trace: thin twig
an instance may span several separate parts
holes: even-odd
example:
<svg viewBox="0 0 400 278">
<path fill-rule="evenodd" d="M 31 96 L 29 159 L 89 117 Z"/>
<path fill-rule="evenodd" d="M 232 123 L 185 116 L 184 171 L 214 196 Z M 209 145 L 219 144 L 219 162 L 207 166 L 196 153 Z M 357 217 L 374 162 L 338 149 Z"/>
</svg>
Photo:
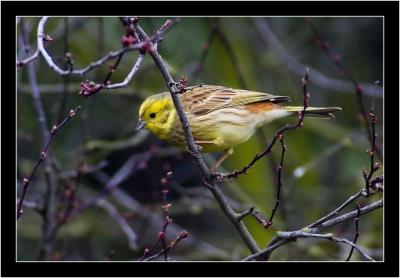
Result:
<svg viewBox="0 0 400 278">
<path fill-rule="evenodd" d="M 148 207 L 144 206 L 130 195 L 117 187 L 112 193 L 112 197 L 121 205 L 127 209 L 128 209 L 137 215 L 142 216 L 145 220 L 150 222 L 148 229 L 158 228 L 160 222 L 162 222 L 164 218 L 160 215 L 152 211 Z M 193 235 L 192 235 L 183 242 L 187 246 L 193 250 L 198 250 L 202 252 L 216 257 L 224 260 L 228 260 L 231 258 L 230 254 L 221 249 L 220 249 L 201 239 L 197 238 Z M 170 234 L 177 234 L 184 229 L 180 226 L 173 222 L 169 224 L 169 228 Z M 151 250 L 147 248 L 145 250 L 144 257 Z M 99 177 L 95 176 L 96 180 Z"/>
<path fill-rule="evenodd" d="M 69 51 L 69 20 L 68 18 L 64 18 L 64 34 L 63 39 L 64 43 L 64 47 L 63 51 L 64 55 L 64 60 L 66 65 L 69 69 L 73 69 L 73 62 L 71 53 Z M 60 102 L 58 114 L 57 121 L 61 121 L 65 114 L 65 108 L 67 103 L 68 93 L 69 82 L 70 80 L 69 76 L 63 76 L 62 79 L 63 87 L 63 91 Z"/>
<path fill-rule="evenodd" d="M 354 219 L 355 223 L 355 236 L 353 242 L 355 245 L 357 242 L 357 240 L 359 236 L 359 224 L 360 210 L 360 205 L 357 205 L 357 217 Z M 355 247 L 353 245 L 348 256 L 346 260 L 347 261 L 349 261 L 350 260 L 353 253 Z"/>
<path fill-rule="evenodd" d="M 180 233 L 180 234 L 175 240 L 171 241 L 169 245 L 161 250 L 161 251 L 154 255 L 143 259 L 143 261 L 151 261 L 165 254 L 175 247 L 176 247 L 179 242 L 183 239 L 187 238 L 189 234 L 185 231 L 184 231 Z"/>
<path fill-rule="evenodd" d="M 374 259 L 369 256 L 364 249 L 359 246 L 356 244 L 344 238 L 339 238 L 330 233 L 326 234 L 323 234 L 309 233 L 301 231 L 297 231 L 295 232 L 278 232 L 278 238 L 283 239 L 307 238 L 317 238 L 330 240 L 337 243 L 341 243 L 346 244 L 352 246 L 352 249 L 356 249 L 361 256 L 366 260 L 370 261 L 374 261 Z"/>
<path fill-rule="evenodd" d="M 343 72 L 352 83 L 355 89 L 356 93 L 357 100 L 362 119 L 367 135 L 368 140 L 373 144 L 379 158 L 382 160 L 382 154 L 378 145 L 377 147 L 374 140 L 374 136 L 371 132 L 368 123 L 368 118 L 367 111 L 365 107 L 363 99 L 364 89 L 356 80 L 343 63 L 340 55 L 333 52 L 330 47 L 328 43 L 322 38 L 317 29 L 314 23 L 312 18 L 307 18 L 307 22 L 308 22 L 315 37 L 318 45 L 335 65 Z"/>
<path fill-rule="evenodd" d="M 273 147 L 278 139 L 280 140 L 283 138 L 283 134 L 288 130 L 296 129 L 302 127 L 304 119 L 305 112 L 308 105 L 308 100 L 309 96 L 307 92 L 308 72 L 307 68 L 305 75 L 302 79 L 303 89 L 303 110 L 299 114 L 297 123 L 292 125 L 288 124 L 280 129 L 275 135 L 273 139 L 264 151 L 256 154 L 252 160 L 245 166 L 239 170 L 235 170 L 229 173 L 222 173 L 216 174 L 223 178 L 235 178 L 239 176 L 247 173 L 247 172 L 255 163 L 266 155 L 271 153 Z"/>
<path fill-rule="evenodd" d="M 258 222 L 263 226 L 266 228 L 269 226 L 269 222 L 267 221 L 262 217 L 260 215 L 258 211 L 256 211 L 254 206 L 253 206 L 249 208 L 249 209 L 238 215 L 238 221 L 242 220 L 245 217 L 249 215 L 251 216 Z"/>
<path fill-rule="evenodd" d="M 158 30 L 156 34 L 152 39 L 148 38 L 136 44 L 141 47 L 137 49 L 141 52 L 136 62 L 133 66 L 131 70 L 123 82 L 113 84 L 109 81 L 113 73 L 121 61 L 122 57 L 125 52 L 121 52 L 118 56 L 117 60 L 113 66 L 111 66 L 109 71 L 104 81 L 100 84 L 95 83 L 90 81 L 82 82 L 80 86 L 81 90 L 80 90 L 79 94 L 86 97 L 90 96 L 99 92 L 103 89 L 109 89 L 126 88 L 133 77 L 139 69 L 144 59 L 145 53 L 146 55 L 146 50 L 152 47 L 157 48 L 162 39 L 162 35 L 173 26 L 173 24 L 178 20 L 175 18 L 166 21 Z M 125 38 L 134 37 L 135 42 L 137 36 L 136 31 L 137 17 L 133 20 L 129 18 L 120 18 L 122 23 L 127 30 Z M 150 42 L 154 42 L 153 46 Z M 127 47 L 132 47 L 130 46 L 124 46 Z"/>
<path fill-rule="evenodd" d="M 383 207 L 383 200 L 381 200 L 374 202 L 359 209 L 355 210 L 345 214 L 326 221 L 317 227 L 313 228 L 309 228 L 307 227 L 301 230 L 294 232 L 306 232 L 312 234 L 316 234 L 326 229 L 344 222 L 362 215 L 366 214 L 375 210 Z M 279 238 L 278 236 L 275 236 L 265 248 L 259 252 L 251 255 L 243 259 L 243 261 L 249 261 L 263 257 L 267 257 L 276 249 L 293 241 L 294 241 L 294 238 L 286 239 Z M 292 233 L 291 231 L 286 233 Z"/>
<path fill-rule="evenodd" d="M 313 228 L 318 226 L 327 220 L 339 214 L 339 212 L 352 202 L 362 196 L 363 196 L 363 190 L 361 190 L 355 194 L 351 196 L 342 204 L 337 208 L 325 216 L 321 218 L 307 226 L 307 228 Z"/>
<path fill-rule="evenodd" d="M 106 55 L 100 59 L 96 61 L 91 63 L 86 67 L 81 69 L 77 69 L 71 70 L 72 69 L 65 70 L 61 69 L 58 65 L 55 64 L 52 58 L 47 51 L 44 44 L 48 37 L 44 31 L 45 26 L 50 17 L 46 16 L 41 19 L 38 26 L 37 35 L 37 43 L 39 51 L 46 61 L 50 68 L 56 72 L 61 75 L 83 75 L 95 68 L 98 67 L 108 61 L 118 57 L 122 55 L 127 52 L 141 49 L 145 46 L 146 42 L 140 42 L 136 44 L 123 48 L 117 51 L 110 52 Z"/>
<path fill-rule="evenodd" d="M 41 163 L 46 159 L 48 150 L 52 142 L 59 131 L 72 117 L 74 117 L 81 107 L 79 105 L 78 107 L 70 111 L 68 116 L 59 124 L 52 127 L 50 134 L 50 136 L 41 153 L 40 157 L 29 176 L 24 178 L 23 181 L 23 191 L 18 203 L 17 210 L 17 219 L 19 219 L 23 213 L 22 208 L 24 200 L 26 194 L 31 181 Z"/>
<path fill-rule="evenodd" d="M 37 49 L 32 55 L 22 60 L 17 60 L 17 70 L 21 70 L 26 64 L 28 64 L 38 58 L 38 57 L 40 53 L 41 52 Z"/>
<path fill-rule="evenodd" d="M 371 149 L 366 151 L 370 157 L 370 170 L 368 175 L 364 169 L 363 172 L 363 176 L 365 180 L 365 184 L 366 194 L 369 195 L 370 193 L 370 187 L 371 179 L 374 173 L 380 168 L 380 164 L 378 162 L 374 164 L 374 160 L 375 154 L 379 153 L 378 152 L 378 149 L 376 145 L 376 140 L 377 134 L 375 128 L 375 126 L 377 122 L 377 117 L 374 112 L 374 108 L 372 107 L 371 107 L 369 115 L 370 116 L 371 124 L 371 131 L 372 135 L 371 144 Z"/>
<path fill-rule="evenodd" d="M 108 89 L 127 88 L 128 85 L 134 76 L 138 71 L 144 59 L 145 54 L 140 54 L 137 59 L 131 70 L 125 79 L 121 82 L 112 84 L 107 82 L 107 77 L 105 83 L 98 84 L 90 81 L 82 82 L 80 85 L 80 90 L 79 94 L 85 97 L 91 96 L 97 93 L 101 90 L 104 89 Z M 114 70 L 117 63 L 113 65 L 113 70 Z"/>
<path fill-rule="evenodd" d="M 146 248 L 144 253 L 143 256 L 138 260 L 140 261 L 144 260 L 148 255 L 150 255 L 157 245 L 161 242 L 162 246 L 163 251 L 167 248 L 166 236 L 167 238 L 167 227 L 172 223 L 172 219 L 169 214 L 169 209 L 171 208 L 172 204 L 168 203 L 167 200 L 167 196 L 169 191 L 168 186 L 173 173 L 170 171 L 166 173 L 166 175 L 160 181 L 162 188 L 161 192 L 162 196 L 162 206 L 164 221 L 162 225 L 162 229 L 157 235 L 157 241 L 152 245 L 154 246 L 150 249 Z M 168 261 L 168 250 L 167 250 L 163 253 L 164 257 L 164 261 Z"/>
<path fill-rule="evenodd" d="M 70 218 L 72 218 L 97 203 L 97 201 L 103 198 L 108 195 L 120 185 L 124 181 L 129 177 L 133 175 L 140 170 L 139 164 L 146 164 L 153 157 L 157 150 L 156 148 L 150 148 L 149 150 L 139 155 L 134 155 L 129 158 L 120 168 L 113 176 L 102 190 L 102 191 L 95 196 L 88 200 L 77 209 L 71 213 Z"/>
<path fill-rule="evenodd" d="M 190 153 L 194 159 L 201 172 L 203 178 L 203 182 L 207 189 L 208 187 L 218 202 L 223 211 L 228 217 L 238 231 L 244 241 L 252 253 L 258 252 L 259 250 L 257 244 L 242 221 L 237 221 L 237 215 L 230 206 L 223 194 L 218 187 L 216 179 L 212 177 L 209 169 L 200 153 L 198 146 L 196 145 L 192 135 L 191 128 L 178 96 L 180 91 L 170 74 L 165 63 L 159 54 L 157 50 L 153 48 L 149 48 L 148 51 L 163 76 L 169 90 L 176 110 L 184 132 L 186 144 Z M 148 36 L 138 24 L 138 32 L 141 37 L 146 40 Z"/>
<path fill-rule="evenodd" d="M 288 69 L 297 75 L 302 74 L 304 69 L 306 66 L 303 64 L 285 48 L 271 29 L 267 19 L 257 17 L 252 19 L 265 45 L 269 46 L 270 50 L 276 52 L 282 63 L 280 64 L 286 65 Z M 353 87 L 352 82 L 345 81 L 327 76 L 316 69 L 309 66 L 310 72 L 310 81 L 314 84 L 329 91 L 344 93 L 350 93 Z M 383 97 L 382 91 L 381 89 L 377 95 L 375 87 L 369 84 L 361 84 L 364 90 L 365 95 L 372 96 Z"/>
<path fill-rule="evenodd" d="M 98 206 L 102 208 L 107 211 L 110 216 L 115 220 L 120 227 L 123 232 L 126 236 L 128 240 L 129 246 L 134 251 L 138 249 L 137 242 L 137 236 L 135 232 L 130 226 L 124 218 L 120 214 L 113 204 L 112 204 L 104 199 L 100 199 L 96 204 Z"/>
</svg>

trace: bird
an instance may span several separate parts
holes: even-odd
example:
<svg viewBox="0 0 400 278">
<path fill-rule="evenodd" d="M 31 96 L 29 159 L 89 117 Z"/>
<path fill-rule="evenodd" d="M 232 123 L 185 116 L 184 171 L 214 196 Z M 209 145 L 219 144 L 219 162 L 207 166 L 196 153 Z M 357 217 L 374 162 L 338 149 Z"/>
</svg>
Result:
<svg viewBox="0 0 400 278">
<path fill-rule="evenodd" d="M 202 152 L 225 152 L 212 169 L 216 169 L 233 151 L 234 147 L 250 139 L 259 128 L 277 119 L 292 115 L 296 116 L 303 110 L 305 106 L 288 106 L 287 103 L 291 101 L 289 96 L 279 96 L 261 92 L 228 88 L 223 86 L 209 85 L 199 85 L 185 88 L 178 96 L 191 128 L 193 139 Z M 142 103 L 139 110 L 139 119 L 135 130 L 146 128 L 161 139 L 179 147 L 184 148 L 186 144 L 183 128 L 169 92 L 164 92 L 147 97 Z M 328 119 L 333 117 L 332 113 L 343 110 L 339 107 L 306 107 L 304 116 L 309 116 Z"/>
</svg>

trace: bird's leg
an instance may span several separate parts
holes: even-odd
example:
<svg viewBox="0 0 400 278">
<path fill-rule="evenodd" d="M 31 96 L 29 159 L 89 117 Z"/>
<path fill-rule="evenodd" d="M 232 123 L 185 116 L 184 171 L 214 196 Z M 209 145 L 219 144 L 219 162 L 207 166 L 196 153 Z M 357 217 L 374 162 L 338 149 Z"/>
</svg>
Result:
<svg viewBox="0 0 400 278">
<path fill-rule="evenodd" d="M 212 172 L 215 172 L 217 169 L 228 157 L 229 156 L 233 154 L 233 148 L 229 148 L 231 149 L 228 149 L 224 151 L 225 153 L 222 157 L 218 159 L 218 160 L 212 168 L 211 167 Z"/>
<path fill-rule="evenodd" d="M 202 148 L 201 144 L 214 144 L 214 142 L 212 141 L 202 141 L 196 140 L 195 142 L 198 147 L 200 152 L 202 151 L 203 147 Z"/>
</svg>

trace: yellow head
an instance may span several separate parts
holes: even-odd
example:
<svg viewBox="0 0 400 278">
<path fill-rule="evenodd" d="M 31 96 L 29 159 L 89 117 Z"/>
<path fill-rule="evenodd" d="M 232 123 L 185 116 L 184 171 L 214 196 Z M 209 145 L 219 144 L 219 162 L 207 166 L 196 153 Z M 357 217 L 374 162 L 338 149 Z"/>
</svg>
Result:
<svg viewBox="0 0 400 278">
<path fill-rule="evenodd" d="M 175 109 L 173 105 L 172 100 L 169 93 L 161 93 L 149 97 L 145 99 L 140 108 L 139 113 L 139 120 L 136 129 L 137 130 L 141 129 L 145 127 L 153 133 L 162 139 L 168 139 L 168 136 L 171 130 L 175 115 Z"/>
</svg>

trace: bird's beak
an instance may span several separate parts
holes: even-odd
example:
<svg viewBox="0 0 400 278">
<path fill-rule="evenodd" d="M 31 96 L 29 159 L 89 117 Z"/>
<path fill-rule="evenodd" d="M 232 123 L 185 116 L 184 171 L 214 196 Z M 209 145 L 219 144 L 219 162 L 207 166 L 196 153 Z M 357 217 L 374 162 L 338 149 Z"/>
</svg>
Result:
<svg viewBox="0 0 400 278">
<path fill-rule="evenodd" d="M 147 123 L 139 119 L 136 127 L 136 131 L 141 130 L 141 129 L 145 128 L 146 124 Z"/>
</svg>

